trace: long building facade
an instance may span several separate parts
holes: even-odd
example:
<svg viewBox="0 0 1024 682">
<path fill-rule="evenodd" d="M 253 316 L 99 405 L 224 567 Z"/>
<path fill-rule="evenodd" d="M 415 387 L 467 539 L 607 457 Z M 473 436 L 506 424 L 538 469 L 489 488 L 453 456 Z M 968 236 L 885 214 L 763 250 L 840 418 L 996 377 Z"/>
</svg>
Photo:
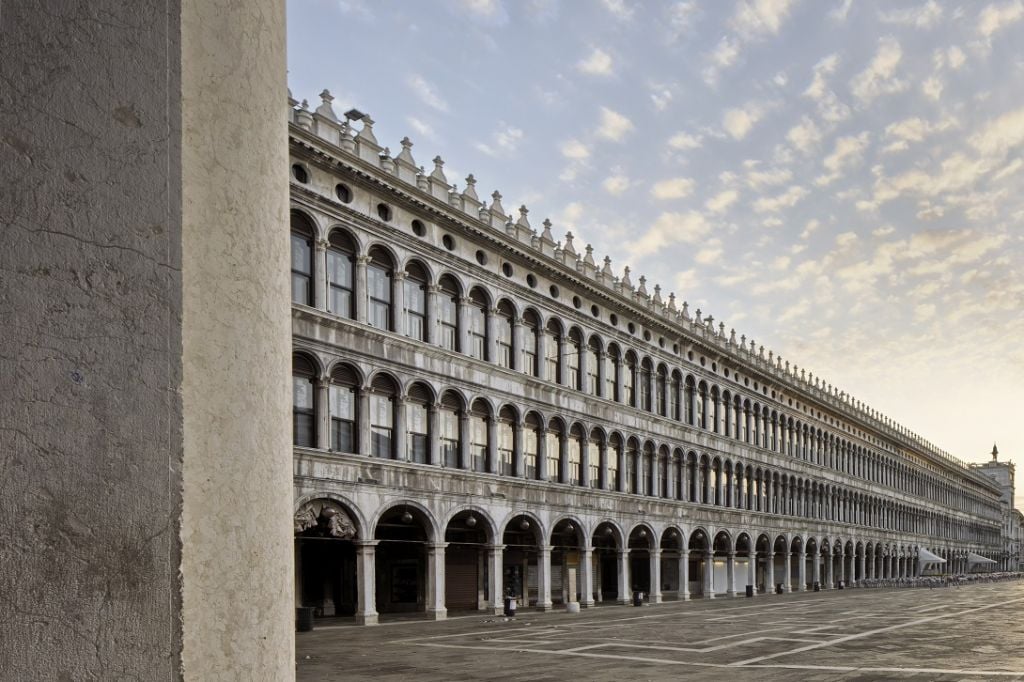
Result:
<svg viewBox="0 0 1024 682">
<path fill-rule="evenodd" d="M 1000 546 L 1000 490 L 994 482 L 867 407 L 660 291 L 625 270 L 619 277 L 567 234 L 557 242 L 547 221 L 535 231 L 524 207 L 510 217 L 496 192 L 482 202 L 471 175 L 460 192 L 448 182 L 439 157 L 429 172 L 416 164 L 407 138 L 396 156 L 376 141 L 371 118 L 354 111 L 339 119 L 325 90 L 315 112 L 289 98 L 290 137 L 296 601 L 323 616 L 348 615 L 370 625 L 383 613 L 421 612 L 440 619 L 450 610 L 500 610 L 504 596 L 543 611 L 563 603 L 627 602 L 639 591 L 649 600 L 707 598 L 836 587 L 864 580 L 970 571 L 969 557 L 993 554 Z"/>
</svg>

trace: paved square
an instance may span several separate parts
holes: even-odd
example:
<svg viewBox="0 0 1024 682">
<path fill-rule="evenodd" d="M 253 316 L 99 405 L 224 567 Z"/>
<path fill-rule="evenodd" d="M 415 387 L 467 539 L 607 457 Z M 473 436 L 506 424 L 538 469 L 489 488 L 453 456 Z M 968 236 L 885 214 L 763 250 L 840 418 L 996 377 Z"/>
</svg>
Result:
<svg viewBox="0 0 1024 682">
<path fill-rule="evenodd" d="M 384 624 L 378 627 L 330 626 L 297 635 L 298 674 L 299 680 L 362 679 L 389 680 L 580 680 L 743 679 L 753 680 L 1024 679 L 1024 623 L 1019 615 L 1024 602 L 1024 582 L 1006 582 L 937 589 L 874 590 L 864 589 L 708 601 L 674 602 L 640 608 L 621 606 L 597 607 L 579 615 L 523 613 L 513 621 L 478 614 L 437 623 L 415 622 Z"/>
</svg>

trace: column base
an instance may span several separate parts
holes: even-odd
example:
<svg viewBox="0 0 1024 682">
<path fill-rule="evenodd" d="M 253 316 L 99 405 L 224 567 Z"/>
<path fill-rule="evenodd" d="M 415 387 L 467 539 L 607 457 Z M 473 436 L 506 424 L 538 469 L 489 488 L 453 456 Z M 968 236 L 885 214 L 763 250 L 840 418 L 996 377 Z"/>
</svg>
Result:
<svg viewBox="0 0 1024 682">
<path fill-rule="evenodd" d="M 447 608 L 442 608 L 440 609 L 427 609 L 426 616 L 428 620 L 445 620 L 447 616 Z"/>
<path fill-rule="evenodd" d="M 684 601 L 688 601 L 692 598 L 688 591 L 684 591 L 678 598 L 679 600 Z"/>
<path fill-rule="evenodd" d="M 504 615 L 504 607 L 503 603 L 498 605 L 493 605 L 484 610 L 492 615 Z"/>
<path fill-rule="evenodd" d="M 705 599 L 715 599 L 716 597 L 714 593 L 708 593 L 710 594 L 703 595 L 702 598 Z"/>
<path fill-rule="evenodd" d="M 544 612 L 549 612 L 553 610 L 553 604 L 550 602 L 546 603 L 538 603 L 535 608 L 539 611 Z"/>
<path fill-rule="evenodd" d="M 592 599 L 588 601 L 583 601 L 579 602 L 581 607 L 584 608 L 593 608 L 595 605 L 595 601 Z"/>
<path fill-rule="evenodd" d="M 737 592 L 733 590 L 728 590 L 726 593 L 726 597 L 729 598 L 734 598 L 737 596 Z"/>
<path fill-rule="evenodd" d="M 375 613 L 357 614 L 355 616 L 355 620 L 356 624 L 370 626 L 378 624 L 378 613 L 374 612 Z"/>
<path fill-rule="evenodd" d="M 651 594 L 649 598 L 649 603 L 654 604 L 658 604 L 663 603 L 663 598 L 662 594 L 658 593 L 659 594 Z"/>
</svg>

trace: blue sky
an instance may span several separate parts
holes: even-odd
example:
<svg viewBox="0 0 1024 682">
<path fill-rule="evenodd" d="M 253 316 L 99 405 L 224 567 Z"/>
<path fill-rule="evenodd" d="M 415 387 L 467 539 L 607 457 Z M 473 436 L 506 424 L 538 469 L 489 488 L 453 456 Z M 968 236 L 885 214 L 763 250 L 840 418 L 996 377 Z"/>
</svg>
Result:
<svg viewBox="0 0 1024 682">
<path fill-rule="evenodd" d="M 420 165 L 441 154 L 447 176 L 462 189 L 467 173 L 474 173 L 481 197 L 499 189 L 506 209 L 527 204 L 534 226 L 550 217 L 557 240 L 569 230 L 599 258 L 609 255 L 617 275 L 630 265 L 634 284 L 640 274 L 715 319 L 899 421 L 965 461 L 984 461 L 995 440 L 1004 457 L 1024 463 L 1024 429 L 1016 422 L 1024 405 L 1024 13 L 1022 0 L 954 3 L 765 0 L 653 2 L 634 0 L 291 0 L 288 5 L 289 83 L 294 96 L 318 106 L 320 90 L 330 89 L 337 112 L 355 106 L 374 117 L 376 138 L 396 152 L 407 134 Z"/>
</svg>

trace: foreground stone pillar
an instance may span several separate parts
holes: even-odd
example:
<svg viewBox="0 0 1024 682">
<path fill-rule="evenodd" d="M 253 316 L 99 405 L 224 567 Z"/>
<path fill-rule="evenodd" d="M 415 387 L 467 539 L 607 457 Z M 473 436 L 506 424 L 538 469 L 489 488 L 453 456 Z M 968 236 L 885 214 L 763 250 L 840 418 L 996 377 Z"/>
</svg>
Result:
<svg viewBox="0 0 1024 682">
<path fill-rule="evenodd" d="M 798 556 L 798 591 L 802 592 L 807 590 L 806 577 L 806 553 L 802 550 Z"/>
<path fill-rule="evenodd" d="M 631 601 L 631 589 L 629 573 L 629 550 L 618 550 L 617 556 L 618 560 L 618 591 L 617 602 L 623 604 L 629 604 Z"/>
<path fill-rule="evenodd" d="M 690 600 L 689 583 L 689 550 L 683 549 L 680 554 L 678 569 L 679 577 L 679 586 L 678 595 L 681 600 Z"/>
<path fill-rule="evenodd" d="M 785 577 L 783 583 L 783 588 L 785 593 L 792 593 L 792 573 L 791 562 L 792 552 L 787 550 L 784 557 L 784 567 Z"/>
<path fill-rule="evenodd" d="M 714 562 L 714 556 L 713 551 L 709 550 L 705 553 L 704 560 L 703 593 L 703 599 L 715 599 L 715 594 L 713 578 Z"/>
<path fill-rule="evenodd" d="M 448 543 L 430 543 L 426 545 L 427 555 L 427 565 L 426 613 L 428 618 L 434 620 L 445 620 L 447 612 L 445 602 L 445 549 Z"/>
<path fill-rule="evenodd" d="M 774 594 L 775 588 L 774 566 L 775 556 L 774 550 L 766 553 L 766 563 L 765 594 Z"/>
<path fill-rule="evenodd" d="M 729 552 L 727 556 L 727 588 L 726 593 L 728 597 L 736 597 L 736 556 L 734 552 Z"/>
<path fill-rule="evenodd" d="M 747 584 L 752 586 L 752 594 L 755 598 L 758 592 L 756 579 L 757 573 L 757 552 L 752 550 L 748 556 L 748 573 Z"/>
<path fill-rule="evenodd" d="M 490 610 L 495 615 L 503 614 L 504 608 L 503 567 L 503 557 L 504 545 L 498 544 L 487 547 L 488 574 L 488 590 L 490 597 Z"/>
<path fill-rule="evenodd" d="M 548 545 L 543 545 L 538 548 L 537 564 L 538 570 L 538 591 L 537 608 L 542 611 L 549 611 L 553 608 L 551 592 L 551 555 L 552 547 Z"/>
<path fill-rule="evenodd" d="M 581 585 L 580 590 L 580 604 L 583 609 L 594 605 L 594 560 L 592 547 L 586 547 L 580 550 L 580 557 L 579 561 Z"/>
<path fill-rule="evenodd" d="M 820 584 L 821 580 L 820 572 L 821 556 L 820 552 L 818 551 L 811 555 L 812 559 L 812 579 L 811 577 L 812 584 Z"/>
<path fill-rule="evenodd" d="M 662 603 L 661 580 L 661 549 L 653 549 L 649 551 L 650 571 L 650 589 L 649 600 L 651 604 L 655 604 Z"/>
<path fill-rule="evenodd" d="M 0 662 L 10 679 L 293 679 L 294 618 L 292 461 L 289 410 L 290 321 L 284 1 L 258 0 L 243 3 L 154 0 L 97 2 L 8 3 L 0 30 L 0 128 L 5 132 L 0 171 L 0 345 L 7 350 L 0 359 L 0 451 L 9 463 L 0 484 L 2 517 L 38 521 L 2 524 Z"/>
<path fill-rule="evenodd" d="M 358 624 L 367 625 L 375 625 L 378 621 L 378 613 L 375 608 L 376 598 L 375 551 L 378 541 L 357 541 L 356 560 L 357 604 L 355 617 Z"/>
</svg>

